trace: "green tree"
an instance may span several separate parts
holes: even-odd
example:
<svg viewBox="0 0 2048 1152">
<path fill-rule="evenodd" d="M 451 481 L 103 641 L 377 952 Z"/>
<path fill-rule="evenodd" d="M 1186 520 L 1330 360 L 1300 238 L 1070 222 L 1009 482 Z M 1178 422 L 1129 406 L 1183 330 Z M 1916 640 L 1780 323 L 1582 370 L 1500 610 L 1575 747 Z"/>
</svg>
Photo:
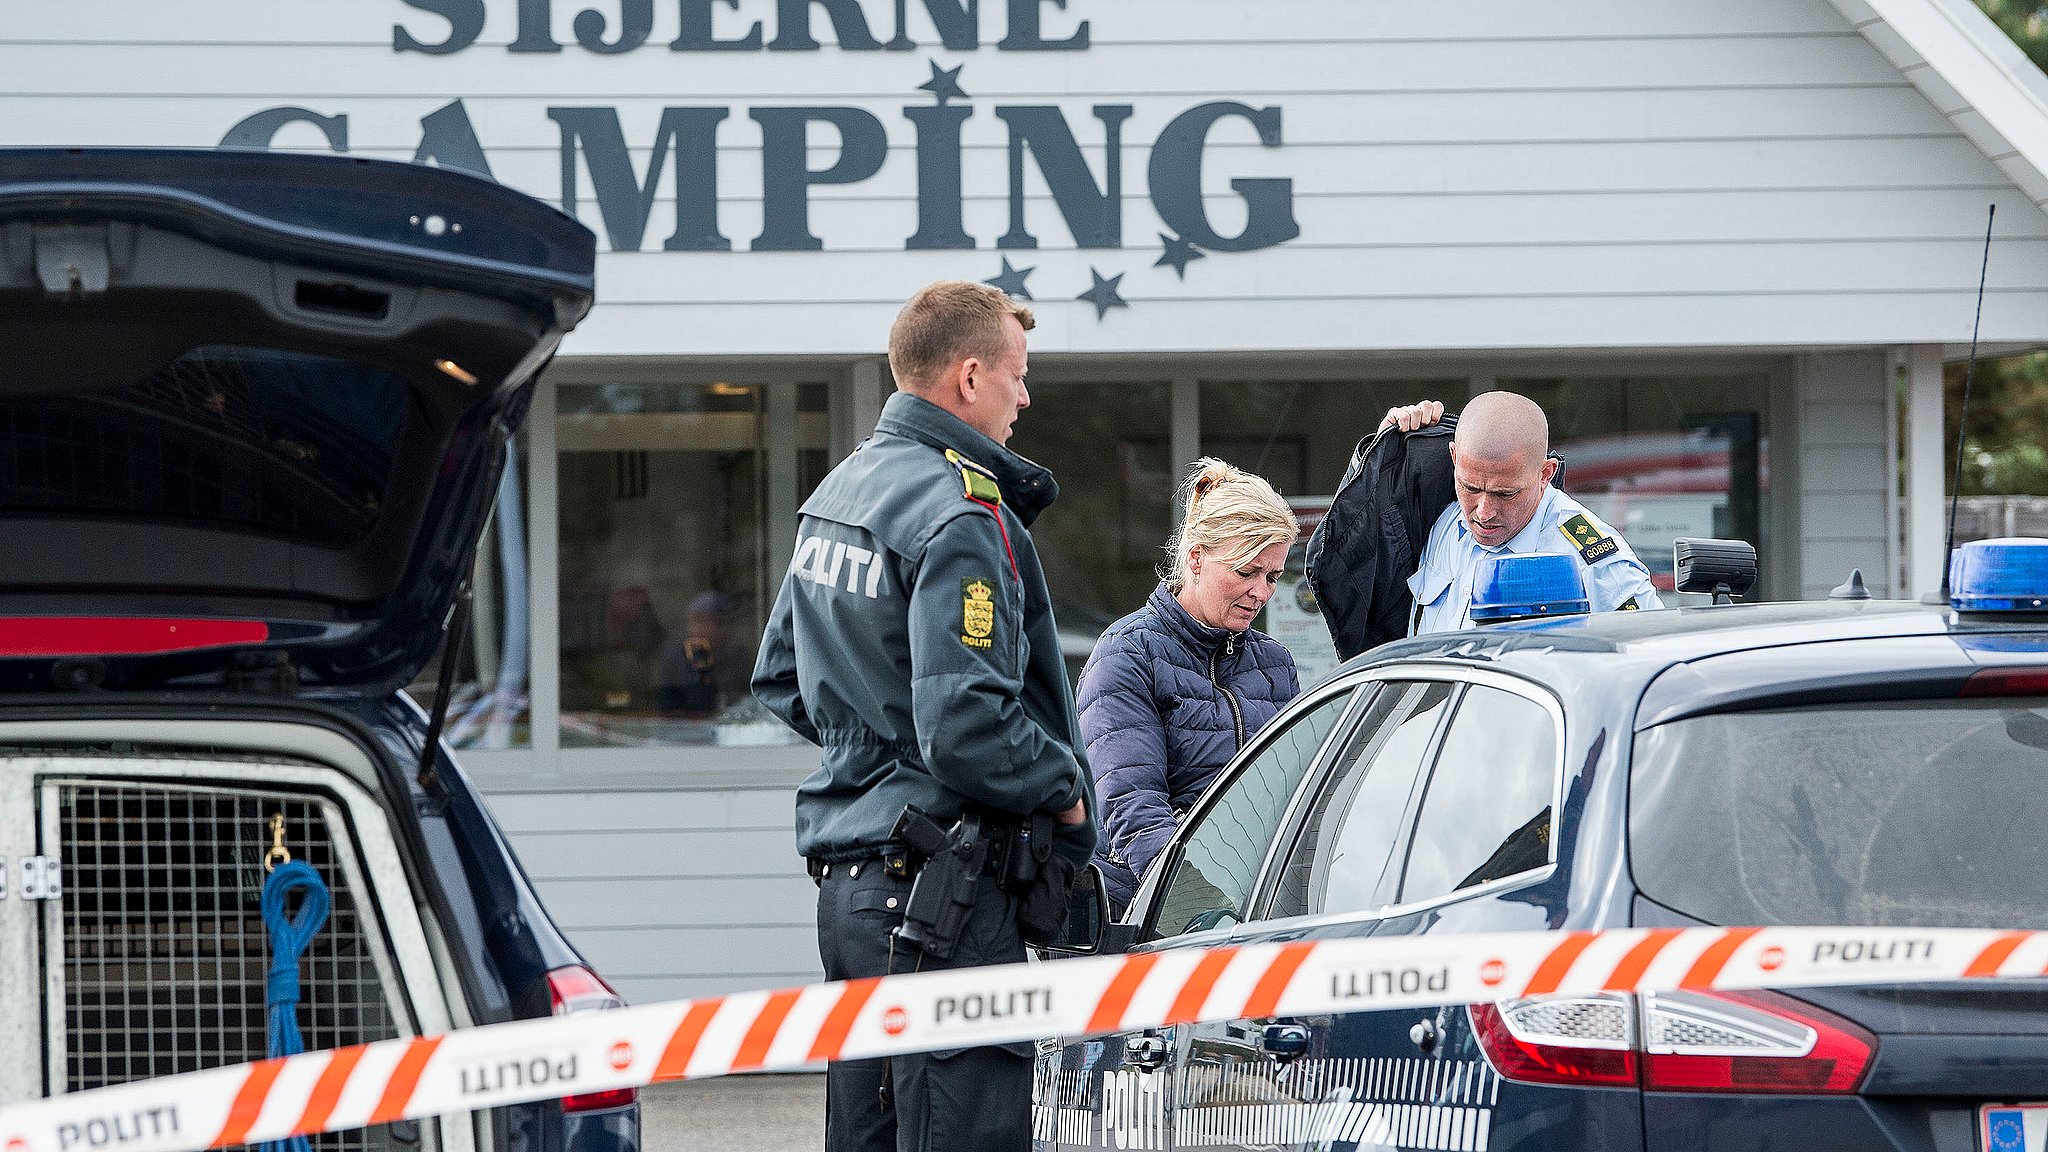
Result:
<svg viewBox="0 0 2048 1152">
<path fill-rule="evenodd" d="M 2048 495 L 2048 351 L 1979 361 L 1969 399 L 1968 430 L 1963 440 L 1962 495 Z M 1953 483 L 1957 437 L 1967 364 L 1957 363 L 1946 366 L 1945 483 Z"/>
<path fill-rule="evenodd" d="M 2048 352 L 1979 361 L 1969 403 L 1969 427 L 1962 443 L 1961 491 L 1965 495 L 2048 495 Z M 1979 7 L 2040 67 L 2048 72 L 2048 0 L 1975 0 Z M 1963 387 L 1968 365 L 1950 364 L 1945 371 L 1946 396 L 1945 481 L 1953 483 Z"/>
<path fill-rule="evenodd" d="M 1976 0 L 1979 7 L 2040 67 L 2048 71 L 2048 4 L 2037 0 Z"/>
</svg>

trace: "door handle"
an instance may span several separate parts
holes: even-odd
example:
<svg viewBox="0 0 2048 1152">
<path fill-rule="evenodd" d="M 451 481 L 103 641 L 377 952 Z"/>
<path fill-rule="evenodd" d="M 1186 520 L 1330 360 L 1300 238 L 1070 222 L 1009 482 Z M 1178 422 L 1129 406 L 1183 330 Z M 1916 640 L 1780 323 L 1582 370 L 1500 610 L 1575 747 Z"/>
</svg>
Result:
<svg viewBox="0 0 2048 1152">
<path fill-rule="evenodd" d="M 1416 1047 L 1426 1053 L 1434 1049 L 1439 1038 L 1439 1028 L 1433 1019 L 1425 1018 L 1411 1026 L 1409 1037 Z"/>
<path fill-rule="evenodd" d="M 1148 1033 L 1128 1038 L 1125 1043 L 1123 1059 L 1124 1065 L 1148 1071 L 1162 1067 L 1168 1059 L 1168 1045 L 1164 1036 Z"/>
<path fill-rule="evenodd" d="M 1310 1031 L 1306 1026 L 1296 1023 L 1275 1023 L 1264 1026 L 1260 1036 L 1260 1048 L 1278 1062 L 1287 1063 L 1307 1053 L 1310 1043 Z"/>
</svg>

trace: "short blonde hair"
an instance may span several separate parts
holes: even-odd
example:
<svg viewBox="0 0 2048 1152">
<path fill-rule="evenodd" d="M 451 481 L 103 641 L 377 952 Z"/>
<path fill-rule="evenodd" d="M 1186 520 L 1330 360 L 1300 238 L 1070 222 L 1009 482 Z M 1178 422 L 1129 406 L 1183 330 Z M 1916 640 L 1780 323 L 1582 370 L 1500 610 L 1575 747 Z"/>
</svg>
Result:
<svg viewBox="0 0 2048 1152">
<path fill-rule="evenodd" d="M 1013 315 L 1026 332 L 1036 327 L 1033 312 L 990 285 L 957 280 L 943 280 L 924 287 L 903 306 L 891 329 L 888 352 L 890 369 L 899 387 L 915 391 L 929 386 L 950 367 L 972 357 L 993 363 L 1008 349 L 1004 319 Z"/>
<path fill-rule="evenodd" d="M 1239 566 L 1274 544 L 1297 540 L 1300 526 L 1291 508 L 1266 480 L 1213 457 L 1196 461 L 1183 486 L 1184 515 L 1169 544 L 1169 565 L 1161 574 L 1170 591 L 1177 594 L 1186 587 L 1190 575 L 1189 552 L 1195 547 L 1218 553 L 1225 564 Z"/>
</svg>

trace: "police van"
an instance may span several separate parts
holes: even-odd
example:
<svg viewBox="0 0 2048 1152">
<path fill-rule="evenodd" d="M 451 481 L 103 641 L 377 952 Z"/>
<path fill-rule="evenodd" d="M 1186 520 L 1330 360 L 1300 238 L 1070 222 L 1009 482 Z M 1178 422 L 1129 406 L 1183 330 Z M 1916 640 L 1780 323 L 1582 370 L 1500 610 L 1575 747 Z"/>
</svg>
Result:
<svg viewBox="0 0 2048 1152">
<path fill-rule="evenodd" d="M 331 156 L 135 150 L 0 150 L 0 736 L 0 1104 L 309 1050 L 618 1004 L 547 915 L 475 791 L 437 740 L 440 721 L 401 692 L 460 626 L 476 542 L 538 372 L 593 300 L 594 238 L 578 224 L 530 198 L 460 172 Z M 632 1093 L 577 1094 L 574 1066 L 473 1068 L 463 1083 L 543 1075 L 570 1099 L 313 1138 L 319 1148 L 388 1152 L 636 1149 L 639 1117 Z M 182 1125 L 172 1109 L 86 1120 L 65 1134 L 67 1149 L 95 1152 Z"/>
</svg>

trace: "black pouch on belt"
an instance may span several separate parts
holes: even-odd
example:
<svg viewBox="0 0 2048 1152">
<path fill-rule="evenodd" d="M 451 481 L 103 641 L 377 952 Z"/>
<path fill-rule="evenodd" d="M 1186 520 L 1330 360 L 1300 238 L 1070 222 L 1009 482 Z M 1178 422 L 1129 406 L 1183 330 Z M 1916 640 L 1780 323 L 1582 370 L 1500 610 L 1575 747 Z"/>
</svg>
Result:
<svg viewBox="0 0 2048 1152">
<path fill-rule="evenodd" d="M 1026 943 L 1036 945 L 1050 944 L 1059 938 L 1067 920 L 1070 904 L 1070 893 L 1082 868 L 1065 857 L 1052 854 L 1045 860 L 1035 881 L 1018 898 L 1018 919 L 1020 934 Z"/>
<path fill-rule="evenodd" d="M 999 859 L 999 886 L 1005 891 L 1020 897 L 1027 893 L 1037 880 L 1044 865 L 1051 858 L 1054 838 L 1054 822 L 1051 816 L 1041 813 L 1022 818 L 1007 832 Z"/>
<path fill-rule="evenodd" d="M 1054 817 L 1045 813 L 1035 813 L 1021 821 L 1014 834 L 1001 885 L 1018 899 L 1019 932 L 1027 943 L 1045 944 L 1057 939 L 1066 919 L 1069 893 L 1079 868 L 1053 852 L 1056 829 Z"/>
</svg>

